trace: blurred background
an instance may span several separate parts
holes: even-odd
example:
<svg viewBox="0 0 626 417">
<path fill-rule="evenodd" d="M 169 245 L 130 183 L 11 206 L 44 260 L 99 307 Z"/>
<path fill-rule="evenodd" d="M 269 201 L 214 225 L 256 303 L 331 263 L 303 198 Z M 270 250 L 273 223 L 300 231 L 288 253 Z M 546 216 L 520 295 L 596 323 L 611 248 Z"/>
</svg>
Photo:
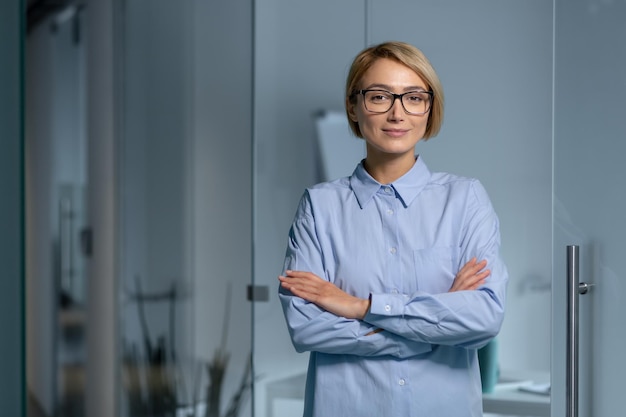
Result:
<svg viewBox="0 0 626 417">
<path fill-rule="evenodd" d="M 0 306 L 2 333 L 20 335 L 2 342 L 0 406 L 11 415 L 35 417 L 86 416 L 290 417 L 300 415 L 308 354 L 297 354 L 291 345 L 277 297 L 277 277 L 281 271 L 288 229 L 305 186 L 350 173 L 363 155 L 362 142 L 352 137 L 343 117 L 343 85 L 352 58 L 365 46 L 388 40 L 408 41 L 423 50 L 439 73 L 446 95 L 446 118 L 440 135 L 416 147 L 431 169 L 479 178 L 487 189 L 502 223 L 502 253 L 511 275 L 505 324 L 497 340 L 498 385 L 483 397 L 486 415 L 557 416 L 566 414 L 565 245 L 580 245 L 583 278 L 597 285 L 580 301 L 580 416 L 607 416 L 622 403 L 618 391 L 626 366 L 617 350 L 626 339 L 619 296 L 626 294 L 626 280 L 620 267 L 626 198 L 621 186 L 626 174 L 619 157 L 625 153 L 626 33 L 626 2 L 617 0 L 334 1 L 254 0 L 219 2 L 207 0 L 10 0 L 0 5 L 0 99 L 2 124 L 0 240 L 3 271 Z"/>
</svg>

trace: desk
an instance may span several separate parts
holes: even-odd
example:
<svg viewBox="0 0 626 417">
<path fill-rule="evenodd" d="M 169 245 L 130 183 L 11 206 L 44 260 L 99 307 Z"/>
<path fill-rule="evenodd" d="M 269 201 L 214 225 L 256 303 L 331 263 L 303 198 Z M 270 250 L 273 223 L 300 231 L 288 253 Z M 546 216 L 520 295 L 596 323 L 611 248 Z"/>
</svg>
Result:
<svg viewBox="0 0 626 417">
<path fill-rule="evenodd" d="M 289 399 L 302 400 L 302 404 L 304 404 L 304 400 L 306 377 L 306 373 L 296 374 L 296 375 L 268 383 L 266 387 L 266 417 L 281 417 L 274 415 L 274 400 L 279 399 Z"/>
<path fill-rule="evenodd" d="M 548 372 L 530 372 L 526 371 L 508 372 L 502 371 L 502 377 L 507 381 L 521 381 L 518 383 L 505 383 L 496 385 L 493 393 L 483 394 L 483 411 L 489 413 L 522 416 L 550 417 L 550 396 L 548 395 L 525 392 L 519 390 L 519 386 L 524 384 L 523 381 L 528 381 L 527 385 L 531 383 L 540 384 L 547 383 L 551 380 Z"/>
<path fill-rule="evenodd" d="M 483 404 L 484 412 L 489 413 L 521 416 L 550 417 L 550 396 L 523 392 L 518 389 L 519 385 L 506 383 L 497 386 L 493 393 L 483 394 Z M 306 374 L 296 374 L 296 375 L 268 383 L 266 389 L 266 417 L 283 417 L 274 415 L 274 400 L 283 399 L 304 400 L 304 393 Z M 535 383 L 541 383 L 550 382 L 549 373 L 537 372 L 519 372 L 502 372 L 502 376 L 508 381 L 531 381 Z"/>
</svg>

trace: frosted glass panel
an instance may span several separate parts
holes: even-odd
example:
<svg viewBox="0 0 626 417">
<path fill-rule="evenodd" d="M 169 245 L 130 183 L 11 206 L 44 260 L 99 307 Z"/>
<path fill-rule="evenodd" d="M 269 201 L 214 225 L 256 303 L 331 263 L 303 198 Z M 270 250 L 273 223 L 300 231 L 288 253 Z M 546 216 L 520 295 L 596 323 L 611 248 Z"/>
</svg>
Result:
<svg viewBox="0 0 626 417">
<path fill-rule="evenodd" d="M 626 281 L 623 277 L 626 196 L 623 190 L 626 171 L 622 156 L 626 153 L 626 120 L 623 113 L 626 108 L 626 50 L 623 43 L 626 38 L 626 2 L 591 2 L 556 0 L 556 7 L 554 179 L 554 278 L 555 330 L 553 362 L 554 396 L 553 416 L 565 414 L 564 370 L 565 276 L 565 245 L 580 245 L 580 272 L 582 281 L 597 284 L 588 295 L 580 296 L 580 388 L 580 417 L 612 415 L 622 407 L 622 382 L 626 367 L 621 347 L 626 343 L 626 329 L 622 320 L 626 315 L 623 298 L 626 293 Z"/>
<path fill-rule="evenodd" d="M 245 416 L 251 414 L 251 306 L 245 292 L 251 281 L 251 118 L 250 113 L 252 60 L 250 19 L 251 5 L 197 1 L 140 0 L 125 3 L 123 24 L 123 129 L 120 144 L 120 275 L 119 280 L 120 348 L 120 417 L 159 416 Z"/>
</svg>

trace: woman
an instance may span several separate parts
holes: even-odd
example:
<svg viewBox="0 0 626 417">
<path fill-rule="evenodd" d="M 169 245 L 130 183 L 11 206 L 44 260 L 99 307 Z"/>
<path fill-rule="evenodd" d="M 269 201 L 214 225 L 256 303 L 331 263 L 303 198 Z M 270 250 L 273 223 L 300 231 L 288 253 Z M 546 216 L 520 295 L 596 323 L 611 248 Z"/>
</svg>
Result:
<svg viewBox="0 0 626 417">
<path fill-rule="evenodd" d="M 482 416 L 482 400 L 477 351 L 498 333 L 503 319 L 507 272 L 499 254 L 499 222 L 483 186 L 476 180 L 445 173 L 431 173 L 420 156 L 415 157 L 415 144 L 438 134 L 443 118 L 443 91 L 434 69 L 419 49 L 401 42 L 389 42 L 365 49 L 354 60 L 346 80 L 346 113 L 354 133 L 365 140 L 367 154 L 350 177 L 316 185 L 304 192 L 291 229 L 279 294 L 293 344 L 298 352 L 310 351 L 304 416 L 326 417 L 387 416 Z"/>
</svg>

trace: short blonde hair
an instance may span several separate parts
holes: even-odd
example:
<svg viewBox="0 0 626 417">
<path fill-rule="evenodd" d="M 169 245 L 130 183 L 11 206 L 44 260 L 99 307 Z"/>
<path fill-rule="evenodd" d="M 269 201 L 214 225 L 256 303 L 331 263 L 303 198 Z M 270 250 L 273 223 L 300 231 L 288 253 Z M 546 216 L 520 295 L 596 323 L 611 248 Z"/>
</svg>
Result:
<svg viewBox="0 0 626 417">
<path fill-rule="evenodd" d="M 358 123 L 350 118 L 350 106 L 356 105 L 357 97 L 354 93 L 360 89 L 358 85 L 367 71 L 377 60 L 384 58 L 390 59 L 402 64 L 413 70 L 426 82 L 427 87 L 434 93 L 426 129 L 423 139 L 426 140 L 437 135 L 443 123 L 444 103 L 443 89 L 439 79 L 433 67 L 425 56 L 422 51 L 412 45 L 402 42 L 393 41 L 379 44 L 365 49 L 356 56 L 350 68 L 346 82 L 345 99 L 346 112 L 352 132 L 359 138 L 363 137 Z"/>
</svg>

